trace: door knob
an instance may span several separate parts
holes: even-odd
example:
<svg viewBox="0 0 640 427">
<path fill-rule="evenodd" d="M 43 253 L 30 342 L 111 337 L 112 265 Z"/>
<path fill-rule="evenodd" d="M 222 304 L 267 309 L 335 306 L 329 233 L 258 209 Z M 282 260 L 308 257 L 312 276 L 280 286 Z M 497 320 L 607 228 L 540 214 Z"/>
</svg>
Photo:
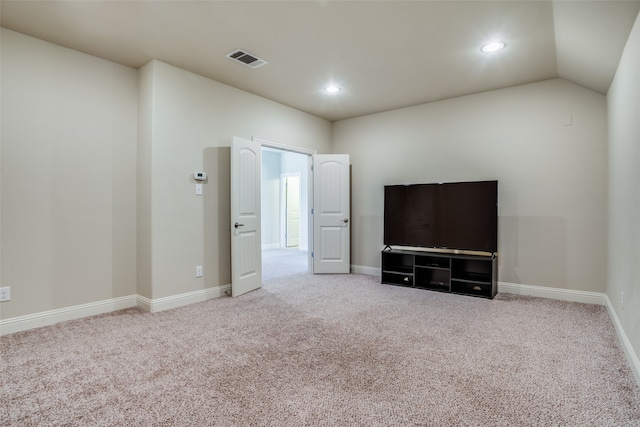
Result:
<svg viewBox="0 0 640 427">
<path fill-rule="evenodd" d="M 244 224 L 239 224 L 237 221 L 234 225 L 235 229 L 236 228 L 244 226 Z"/>
<path fill-rule="evenodd" d="M 343 221 L 345 224 L 349 222 L 349 219 L 345 218 L 344 220 L 343 218 Z"/>
</svg>

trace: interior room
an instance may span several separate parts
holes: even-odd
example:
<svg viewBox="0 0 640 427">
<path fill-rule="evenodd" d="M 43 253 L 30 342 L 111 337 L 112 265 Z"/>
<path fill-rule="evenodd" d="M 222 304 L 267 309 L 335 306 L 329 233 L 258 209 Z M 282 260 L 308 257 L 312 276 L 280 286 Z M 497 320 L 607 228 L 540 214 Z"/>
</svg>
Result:
<svg viewBox="0 0 640 427">
<path fill-rule="evenodd" d="M 140 425 L 637 425 L 640 421 L 640 133 L 640 1 L 307 1 L 101 2 L 0 0 L 0 356 L 1 393 L 11 403 L 0 410 L 0 424 Z M 497 181 L 496 297 L 482 298 L 381 284 L 385 185 Z M 348 212 L 335 227 L 348 235 L 346 258 L 350 274 L 313 274 L 323 233 L 315 232 L 314 157 L 348 155 Z M 235 213 L 234 142 L 237 137 L 260 146 L 258 255 L 241 260 L 232 250 L 240 223 Z M 232 297 L 236 261 L 257 266 L 258 290 Z M 269 262 L 278 253 L 299 255 Z"/>
<path fill-rule="evenodd" d="M 263 281 L 296 273 L 309 271 L 309 217 L 309 183 L 308 178 L 309 156 L 291 151 L 262 147 L 261 213 L 262 217 L 262 273 Z"/>
</svg>

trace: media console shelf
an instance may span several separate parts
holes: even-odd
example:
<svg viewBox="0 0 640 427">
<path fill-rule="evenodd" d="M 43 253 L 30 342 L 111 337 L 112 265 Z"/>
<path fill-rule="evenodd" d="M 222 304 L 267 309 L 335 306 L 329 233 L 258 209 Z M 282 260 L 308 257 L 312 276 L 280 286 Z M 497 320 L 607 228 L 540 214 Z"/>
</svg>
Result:
<svg viewBox="0 0 640 427">
<path fill-rule="evenodd" d="M 423 251 L 395 250 L 382 250 L 382 266 L 381 283 L 402 286 L 490 298 L 494 298 L 497 292 L 497 261 L 496 256 L 471 255 L 463 254 L 422 252 Z"/>
</svg>

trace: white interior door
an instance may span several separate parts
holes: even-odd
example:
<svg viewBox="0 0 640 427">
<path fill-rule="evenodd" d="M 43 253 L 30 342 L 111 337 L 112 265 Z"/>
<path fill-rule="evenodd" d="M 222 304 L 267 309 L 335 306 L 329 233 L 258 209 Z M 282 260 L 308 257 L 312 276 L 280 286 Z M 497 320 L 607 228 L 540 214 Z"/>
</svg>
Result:
<svg viewBox="0 0 640 427">
<path fill-rule="evenodd" d="M 231 219 L 232 279 L 232 296 L 238 296 L 261 287 L 262 277 L 260 214 L 261 200 L 261 143 L 244 139 L 234 136 L 231 151 Z"/>
<path fill-rule="evenodd" d="M 313 273 L 350 273 L 350 193 L 349 170 L 349 155 L 341 154 L 337 155 L 313 155 Z"/>
<path fill-rule="evenodd" d="M 284 178 L 285 194 L 285 219 L 286 247 L 298 247 L 300 239 L 300 176 L 294 175 L 296 176 L 287 176 Z"/>
</svg>

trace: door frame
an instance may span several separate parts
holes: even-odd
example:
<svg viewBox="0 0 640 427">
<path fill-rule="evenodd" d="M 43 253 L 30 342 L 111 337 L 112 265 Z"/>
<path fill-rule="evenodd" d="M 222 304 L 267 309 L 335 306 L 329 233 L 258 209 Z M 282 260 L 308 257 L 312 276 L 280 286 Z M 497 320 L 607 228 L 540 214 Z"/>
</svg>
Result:
<svg viewBox="0 0 640 427">
<path fill-rule="evenodd" d="M 300 147 L 254 136 L 252 140 L 260 143 L 262 147 L 266 147 L 275 149 L 285 151 L 306 155 L 308 156 L 308 186 L 307 191 L 308 207 L 313 206 L 313 174 L 310 172 L 313 159 L 313 155 L 317 154 L 317 150 Z M 309 221 L 307 221 L 308 233 L 308 272 L 312 274 L 313 272 L 313 263 L 312 254 L 314 246 L 313 225 L 313 216 L 309 211 L 308 214 Z"/>
</svg>

